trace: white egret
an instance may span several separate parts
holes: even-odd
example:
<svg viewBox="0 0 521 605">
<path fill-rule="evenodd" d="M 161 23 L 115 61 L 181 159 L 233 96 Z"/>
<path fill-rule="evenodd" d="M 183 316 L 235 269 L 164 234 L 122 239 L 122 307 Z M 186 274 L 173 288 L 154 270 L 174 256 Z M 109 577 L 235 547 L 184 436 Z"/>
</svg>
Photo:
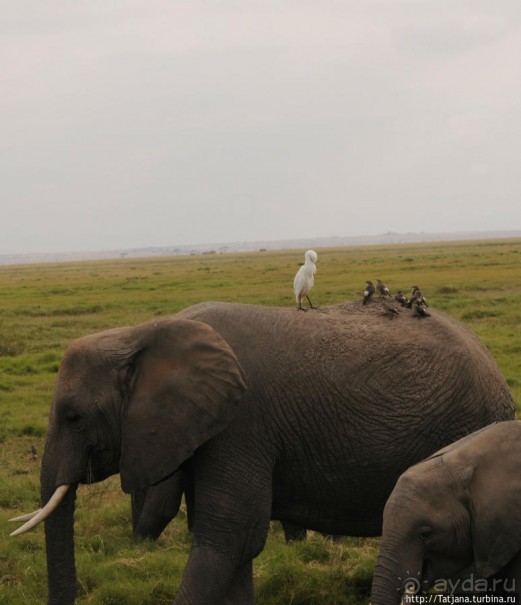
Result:
<svg viewBox="0 0 521 605">
<path fill-rule="evenodd" d="M 316 272 L 316 264 L 318 257 L 317 253 L 313 250 L 307 250 L 305 253 L 305 262 L 295 275 L 293 287 L 296 300 L 298 304 L 298 309 L 303 310 L 302 305 L 302 299 L 307 298 L 310 308 L 314 308 L 310 299 L 309 294 L 314 284 L 314 276 Z"/>
</svg>

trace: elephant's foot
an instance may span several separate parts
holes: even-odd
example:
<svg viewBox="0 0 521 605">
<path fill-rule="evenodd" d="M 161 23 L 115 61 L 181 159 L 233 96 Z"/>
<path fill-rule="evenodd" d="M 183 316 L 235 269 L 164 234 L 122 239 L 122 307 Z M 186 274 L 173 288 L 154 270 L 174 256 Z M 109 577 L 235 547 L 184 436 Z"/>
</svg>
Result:
<svg viewBox="0 0 521 605">
<path fill-rule="evenodd" d="M 225 600 L 225 605 L 255 605 L 253 583 L 252 562 L 250 561 L 237 571 L 229 591 Z"/>
<path fill-rule="evenodd" d="M 192 548 L 181 586 L 173 605 L 254 605 L 252 564 L 250 560 L 237 570 L 231 563 L 233 558 L 206 545 L 201 545 Z"/>
</svg>

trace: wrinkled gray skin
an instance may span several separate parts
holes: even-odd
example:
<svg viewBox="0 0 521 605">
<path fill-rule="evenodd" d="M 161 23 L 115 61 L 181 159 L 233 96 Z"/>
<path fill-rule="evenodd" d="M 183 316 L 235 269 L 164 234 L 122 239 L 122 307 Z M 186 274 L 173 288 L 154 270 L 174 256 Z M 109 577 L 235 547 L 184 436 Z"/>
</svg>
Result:
<svg viewBox="0 0 521 605">
<path fill-rule="evenodd" d="M 372 605 L 390 605 L 399 603 L 405 584 L 413 581 L 414 589 L 424 590 L 434 585 L 438 590 L 444 586 L 442 580 L 451 580 L 446 586 L 449 594 L 453 588 L 473 589 L 478 595 L 486 588 L 484 579 L 489 578 L 488 589 L 521 592 L 521 421 L 510 421 L 494 424 L 456 442 L 409 469 L 401 476 L 386 505 L 384 512 L 382 543 L 374 574 L 371 599 Z"/>
<path fill-rule="evenodd" d="M 193 479 L 190 469 L 185 462 L 182 468 L 166 479 L 157 484 L 131 494 L 132 524 L 134 537 L 141 539 L 157 540 L 170 521 L 178 514 L 183 494 L 185 495 L 188 527 L 191 532 L 193 521 Z M 282 525 L 286 542 L 306 540 L 307 535 L 307 529 L 283 520 Z"/>
<path fill-rule="evenodd" d="M 58 485 L 99 481 L 119 471 L 125 492 L 138 492 L 167 478 L 189 459 L 193 470 L 193 543 L 175 605 L 253 605 L 252 559 L 263 549 L 271 518 L 328 533 L 363 536 L 380 535 L 384 505 L 402 471 L 441 447 L 493 421 L 513 418 L 513 403 L 505 381 L 488 352 L 471 332 L 449 317 L 432 309 L 430 318 L 419 320 L 404 308 L 390 321 L 377 300 L 365 306 L 357 302 L 305 313 L 290 309 L 220 303 L 196 304 L 171 318 L 95 334 L 75 341 L 68 348 L 59 371 L 41 471 L 42 499 L 45 503 Z M 76 588 L 73 536 L 74 489 L 70 489 L 61 507 L 45 522 L 50 604 L 73 604 Z"/>
<path fill-rule="evenodd" d="M 170 521 L 178 514 L 183 494 L 185 495 L 186 503 L 188 528 L 192 530 L 193 496 L 193 481 L 190 473 L 183 464 L 183 469 L 180 469 L 163 481 L 145 489 L 136 491 L 131 494 L 132 522 L 133 532 L 135 538 L 157 540 Z"/>
<path fill-rule="evenodd" d="M 193 513 L 193 479 L 186 462 L 181 469 L 163 481 L 146 489 L 131 493 L 132 520 L 133 534 L 138 539 L 144 539 L 157 540 L 170 521 L 178 514 L 183 494 L 185 495 L 188 527 L 192 531 Z M 281 521 L 286 543 L 305 540 L 307 536 L 307 529 L 286 521 Z M 333 536 L 325 535 L 333 540 L 339 540 L 341 536 Z"/>
</svg>

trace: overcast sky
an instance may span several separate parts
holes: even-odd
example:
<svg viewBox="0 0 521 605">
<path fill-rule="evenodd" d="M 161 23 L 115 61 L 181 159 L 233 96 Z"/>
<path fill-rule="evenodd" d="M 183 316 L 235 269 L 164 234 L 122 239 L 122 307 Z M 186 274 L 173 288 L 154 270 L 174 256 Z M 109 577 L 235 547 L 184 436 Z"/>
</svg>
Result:
<svg viewBox="0 0 521 605">
<path fill-rule="evenodd" d="M 3 3 L 0 24 L 0 253 L 77 251 L 152 246 L 376 234 L 386 232 L 521 229 L 521 2 L 517 0 L 214 0 L 19 0 Z"/>
</svg>

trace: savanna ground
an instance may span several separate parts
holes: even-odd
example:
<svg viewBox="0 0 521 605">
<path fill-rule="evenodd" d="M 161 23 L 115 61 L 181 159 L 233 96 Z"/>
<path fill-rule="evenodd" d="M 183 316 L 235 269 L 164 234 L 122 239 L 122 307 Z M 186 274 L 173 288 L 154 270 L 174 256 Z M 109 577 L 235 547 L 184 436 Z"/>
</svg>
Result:
<svg viewBox="0 0 521 605">
<path fill-rule="evenodd" d="M 130 325 L 175 312 L 191 304 L 210 299 L 293 307 L 292 281 L 305 250 L 232 254 L 0 267 L 0 602 L 6 605 L 43 604 L 47 598 L 43 528 L 15 539 L 7 537 L 13 528 L 6 520 L 39 507 L 39 468 L 49 409 L 60 360 L 67 343 L 75 337 L 117 326 Z M 366 279 L 382 278 L 393 291 L 420 284 L 431 306 L 444 310 L 473 329 L 487 345 L 508 381 L 517 405 L 521 407 L 521 240 L 491 241 L 316 250 L 319 254 L 318 271 L 312 301 L 320 306 L 361 298 Z M 183 512 L 168 528 L 157 543 L 132 541 L 129 498 L 120 491 L 118 476 L 99 484 L 80 488 L 77 501 L 76 530 L 79 604 L 142 605 L 168 603 L 174 598 L 187 557 L 190 540 Z M 334 544 L 316 534 L 302 544 L 286 546 L 279 525 L 274 523 L 264 552 L 256 559 L 254 569 L 258 605 L 366 605 L 379 539 L 349 538 Z"/>
</svg>

